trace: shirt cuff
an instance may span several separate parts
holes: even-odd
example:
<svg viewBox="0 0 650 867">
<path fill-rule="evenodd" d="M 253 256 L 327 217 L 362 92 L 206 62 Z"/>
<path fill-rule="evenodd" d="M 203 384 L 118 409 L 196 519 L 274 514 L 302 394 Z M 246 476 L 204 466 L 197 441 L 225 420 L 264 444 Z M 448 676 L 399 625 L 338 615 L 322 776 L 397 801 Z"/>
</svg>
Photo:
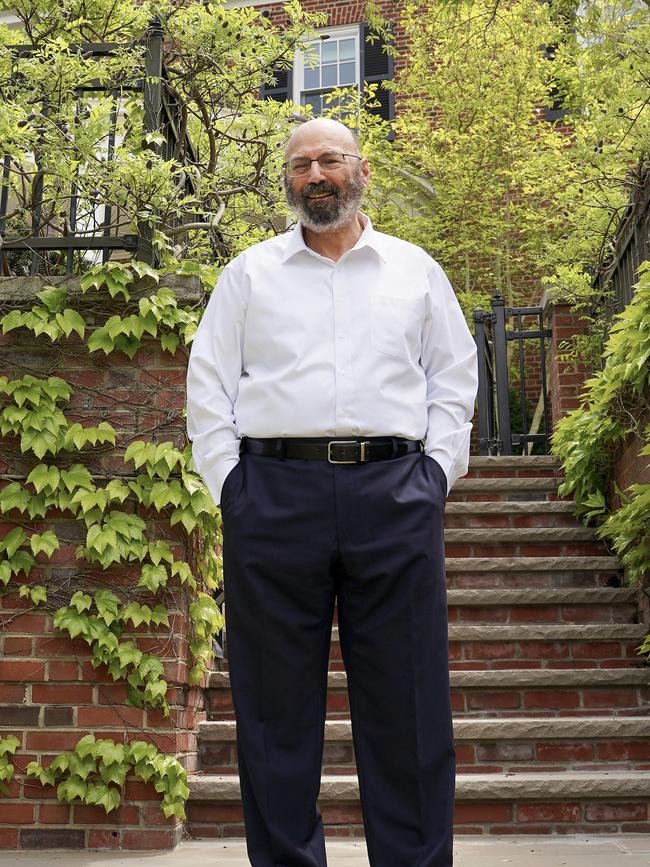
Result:
<svg viewBox="0 0 650 867">
<path fill-rule="evenodd" d="M 201 473 L 203 479 L 217 507 L 221 505 L 221 493 L 226 478 L 238 463 L 241 458 L 235 457 L 222 458 L 216 465 L 210 467 L 206 467 Z"/>
</svg>

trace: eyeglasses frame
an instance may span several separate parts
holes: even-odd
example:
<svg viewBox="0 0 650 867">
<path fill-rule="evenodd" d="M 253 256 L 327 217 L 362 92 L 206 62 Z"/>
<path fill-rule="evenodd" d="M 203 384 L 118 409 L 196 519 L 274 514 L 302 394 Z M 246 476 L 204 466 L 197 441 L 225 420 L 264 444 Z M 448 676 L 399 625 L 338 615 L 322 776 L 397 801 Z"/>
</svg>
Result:
<svg viewBox="0 0 650 867">
<path fill-rule="evenodd" d="M 296 159 L 304 159 L 305 161 L 309 160 L 309 168 L 304 176 L 308 175 L 311 169 L 311 165 L 314 161 L 319 162 L 319 169 L 326 172 L 331 171 L 323 168 L 320 164 L 319 160 L 326 155 L 335 155 L 345 157 L 349 156 L 363 161 L 364 157 L 354 154 L 339 152 L 326 152 L 325 154 L 321 154 L 318 158 L 309 158 L 305 157 L 301 158 L 299 157 Z M 289 161 L 282 164 L 286 173 L 291 177 L 290 165 Z"/>
</svg>

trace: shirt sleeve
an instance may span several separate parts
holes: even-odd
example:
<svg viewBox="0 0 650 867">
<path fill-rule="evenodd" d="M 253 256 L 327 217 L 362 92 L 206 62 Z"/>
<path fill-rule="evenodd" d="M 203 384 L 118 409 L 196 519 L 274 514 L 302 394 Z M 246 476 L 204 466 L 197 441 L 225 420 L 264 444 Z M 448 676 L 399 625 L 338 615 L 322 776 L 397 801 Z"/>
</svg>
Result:
<svg viewBox="0 0 650 867">
<path fill-rule="evenodd" d="M 447 493 L 449 493 L 456 479 L 466 474 L 469 466 L 470 435 L 478 386 L 478 370 L 476 345 L 453 289 L 444 271 L 435 260 L 429 260 L 430 267 L 428 271 L 429 287 L 427 310 L 423 332 L 422 355 L 421 362 L 426 375 L 427 385 L 426 401 L 428 416 L 427 434 L 425 440 L 425 453 L 437 461 L 447 476 Z"/>
<path fill-rule="evenodd" d="M 224 269 L 213 291 L 192 342 L 187 374 L 187 432 L 191 440 L 194 465 L 206 484 L 215 504 L 220 505 L 221 491 L 226 477 L 239 461 L 239 436 L 234 410 L 243 368 L 243 339 L 246 304 L 246 285 L 235 264 L 236 260 Z"/>
</svg>

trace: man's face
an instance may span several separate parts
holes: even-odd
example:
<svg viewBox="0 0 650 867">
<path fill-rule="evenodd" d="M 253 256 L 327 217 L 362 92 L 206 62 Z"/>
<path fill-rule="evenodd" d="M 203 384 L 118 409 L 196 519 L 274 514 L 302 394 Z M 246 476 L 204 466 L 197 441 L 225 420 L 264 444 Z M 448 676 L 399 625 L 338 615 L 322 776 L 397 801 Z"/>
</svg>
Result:
<svg viewBox="0 0 650 867">
<path fill-rule="evenodd" d="M 298 139 L 287 155 L 287 161 L 298 159 L 313 159 L 310 169 L 304 176 L 294 177 L 285 170 L 285 189 L 288 205 L 306 228 L 318 232 L 336 231 L 349 223 L 354 217 L 360 205 L 367 182 L 368 172 L 366 160 L 355 158 L 356 148 L 351 140 L 321 134 L 315 141 L 313 136 L 305 136 L 303 140 Z M 326 154 L 336 155 L 347 154 L 338 168 L 331 170 L 320 166 L 316 159 Z"/>
</svg>

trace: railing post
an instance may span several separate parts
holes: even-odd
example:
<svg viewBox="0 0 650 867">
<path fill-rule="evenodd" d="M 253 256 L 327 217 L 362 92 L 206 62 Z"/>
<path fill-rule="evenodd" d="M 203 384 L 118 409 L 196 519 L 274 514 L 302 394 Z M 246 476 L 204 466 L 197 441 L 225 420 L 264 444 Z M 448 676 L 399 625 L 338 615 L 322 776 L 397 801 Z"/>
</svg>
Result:
<svg viewBox="0 0 650 867">
<path fill-rule="evenodd" d="M 485 318 L 487 314 L 481 309 L 473 310 L 474 336 L 477 347 L 478 381 L 478 392 L 477 396 L 478 410 L 478 435 L 479 455 L 489 455 L 489 439 L 491 435 L 489 421 L 489 406 L 492 384 L 488 369 L 486 354 L 486 341 Z"/>
<path fill-rule="evenodd" d="M 146 33 L 146 45 L 144 87 L 144 127 L 145 133 L 160 131 L 162 108 L 162 60 L 163 30 L 159 16 L 155 15 L 151 21 Z M 153 227 L 148 223 L 139 221 L 137 225 L 138 237 L 138 246 L 136 258 L 144 261 L 150 264 L 154 264 L 154 253 L 152 245 Z M 158 146 L 152 142 L 145 146 L 153 151 L 158 153 Z"/>
<path fill-rule="evenodd" d="M 507 348 L 505 318 L 505 302 L 498 290 L 494 295 L 491 302 L 494 316 L 494 334 L 495 368 L 497 410 L 499 437 L 501 444 L 500 454 L 513 455 L 510 421 L 508 378 Z"/>
</svg>

